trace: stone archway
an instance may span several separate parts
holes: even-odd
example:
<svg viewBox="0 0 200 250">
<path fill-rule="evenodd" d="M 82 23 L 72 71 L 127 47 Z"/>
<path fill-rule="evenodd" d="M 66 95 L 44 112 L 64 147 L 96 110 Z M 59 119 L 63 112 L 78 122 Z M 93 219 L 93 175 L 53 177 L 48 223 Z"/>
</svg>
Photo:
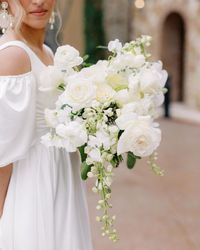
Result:
<svg viewBox="0 0 200 250">
<path fill-rule="evenodd" d="M 182 17 L 179 13 L 174 12 L 169 14 L 166 18 L 163 26 L 162 41 L 162 60 L 166 69 L 171 77 L 171 95 L 172 101 L 177 102 L 184 102 L 184 61 L 185 57 L 184 53 L 185 49 L 185 25 L 184 21 Z"/>
</svg>

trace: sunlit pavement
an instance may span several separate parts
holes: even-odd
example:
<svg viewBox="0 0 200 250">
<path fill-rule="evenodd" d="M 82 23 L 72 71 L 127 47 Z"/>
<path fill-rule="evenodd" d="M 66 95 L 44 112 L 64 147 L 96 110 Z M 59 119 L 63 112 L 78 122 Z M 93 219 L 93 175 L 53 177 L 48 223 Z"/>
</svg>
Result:
<svg viewBox="0 0 200 250">
<path fill-rule="evenodd" d="M 100 224 L 94 220 L 98 212 L 96 208 L 97 196 L 91 192 L 93 180 L 90 180 L 88 184 L 88 198 L 93 239 L 94 246 L 94 250 L 200 250 L 200 125 L 195 125 L 166 120 L 162 119 L 160 122 L 163 133 L 163 138 L 161 146 L 159 150 L 159 164 L 164 168 L 166 172 L 164 177 L 156 177 L 149 169 L 145 160 L 139 162 L 134 170 L 130 171 L 123 165 L 115 171 L 115 179 L 113 186 L 112 202 L 113 206 L 112 213 L 117 215 L 116 227 L 120 236 L 120 240 L 116 243 L 112 243 L 105 237 L 101 237 Z"/>
</svg>

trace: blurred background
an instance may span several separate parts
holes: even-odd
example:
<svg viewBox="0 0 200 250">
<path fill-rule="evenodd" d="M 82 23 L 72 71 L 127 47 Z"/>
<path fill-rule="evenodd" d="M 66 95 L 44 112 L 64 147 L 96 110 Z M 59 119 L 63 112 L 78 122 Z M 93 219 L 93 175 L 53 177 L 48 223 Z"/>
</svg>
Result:
<svg viewBox="0 0 200 250">
<path fill-rule="evenodd" d="M 113 207 L 112 212 L 117 215 L 116 227 L 120 236 L 120 241 L 114 244 L 101 236 L 100 225 L 94 220 L 97 214 L 96 207 L 97 197 L 92 192 L 93 180 L 89 180 L 88 186 L 88 200 L 90 212 L 94 250 L 200 250 L 200 199 L 199 195 L 200 185 L 200 17 L 200 0 L 59 0 L 58 4 L 62 20 L 62 28 L 58 35 L 59 23 L 59 18 L 57 18 L 57 29 L 48 32 L 46 41 L 55 51 L 57 39 L 60 44 L 69 44 L 79 49 L 82 55 L 89 54 L 91 63 L 105 57 L 104 50 L 97 49 L 97 45 L 107 45 L 108 41 L 117 38 L 124 42 L 129 41 L 142 34 L 151 35 L 153 39 L 151 48 L 152 60 L 162 60 L 170 76 L 167 83 L 168 92 L 164 106 L 160 111 L 159 121 L 163 132 L 163 138 L 159 152 L 159 164 L 165 171 L 165 177 L 157 177 L 148 168 L 145 160 L 139 162 L 133 171 L 128 170 L 123 164 L 117 169 L 113 188 L 112 201 Z"/>
</svg>

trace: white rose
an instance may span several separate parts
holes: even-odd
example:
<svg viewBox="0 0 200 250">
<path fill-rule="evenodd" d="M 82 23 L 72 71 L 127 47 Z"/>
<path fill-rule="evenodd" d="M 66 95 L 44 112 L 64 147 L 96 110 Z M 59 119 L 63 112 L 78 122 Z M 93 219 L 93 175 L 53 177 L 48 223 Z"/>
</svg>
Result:
<svg viewBox="0 0 200 250">
<path fill-rule="evenodd" d="M 118 143 L 117 151 L 118 155 L 122 154 L 126 152 L 131 152 L 135 155 L 140 157 L 144 157 L 149 156 L 155 151 L 160 144 L 161 140 L 161 130 L 154 125 L 149 118 L 140 118 L 132 123 L 127 128 L 121 136 Z"/>
<path fill-rule="evenodd" d="M 106 80 L 108 85 L 110 85 L 114 90 L 119 91 L 123 89 L 129 88 L 128 87 L 128 81 L 126 77 L 121 74 L 119 74 L 115 72 L 109 72 L 111 73 L 107 76 Z"/>
<path fill-rule="evenodd" d="M 95 83 L 100 83 L 105 82 L 105 80 L 107 76 L 108 61 L 104 60 L 101 60 L 96 63 L 96 64 L 86 68 L 83 68 L 79 73 L 80 76 L 83 76 L 83 78 L 89 78 Z"/>
<path fill-rule="evenodd" d="M 63 143 L 63 147 L 69 152 L 75 152 L 77 148 L 83 145 L 87 142 L 87 134 L 85 129 L 82 125 L 75 121 L 73 121 L 69 123 L 64 125 L 65 124 L 60 124 L 56 127 L 56 131 L 57 135 L 58 135 L 64 139 L 62 142 Z"/>
<path fill-rule="evenodd" d="M 49 127 L 54 128 L 57 126 L 58 122 L 56 114 L 57 114 L 56 110 L 45 109 L 44 114 L 45 112 L 45 118 L 46 122 Z"/>
<path fill-rule="evenodd" d="M 92 101 L 96 98 L 96 87 L 90 79 L 83 78 L 76 74 L 77 75 L 70 76 L 67 81 L 67 85 L 66 89 L 63 93 L 59 98 L 61 102 L 66 103 L 72 107 L 74 111 L 77 111 L 83 108 L 88 107 L 90 106 Z"/>
<path fill-rule="evenodd" d="M 78 50 L 73 47 L 69 45 L 64 45 L 66 46 L 62 46 L 58 47 L 58 48 L 55 54 L 54 61 L 54 65 L 59 68 L 63 69 L 72 68 L 81 64 L 82 64 L 83 60 L 84 59 L 80 57 L 80 54 Z"/>
<path fill-rule="evenodd" d="M 57 89 L 58 86 L 62 83 L 64 83 L 64 76 L 62 72 L 58 69 L 56 67 L 49 65 L 51 66 L 46 67 L 41 73 L 39 79 L 39 90 L 42 91 L 51 91 Z"/>
<path fill-rule="evenodd" d="M 108 50 L 111 52 L 117 52 L 117 53 L 121 51 L 122 49 L 122 43 L 118 40 L 120 39 L 116 39 L 114 40 L 109 42 L 108 46 Z"/>
<path fill-rule="evenodd" d="M 96 100 L 101 103 L 106 101 L 112 99 L 116 93 L 108 84 L 102 83 L 97 83 L 96 86 Z"/>
<path fill-rule="evenodd" d="M 138 117 L 137 114 L 133 113 L 126 113 L 121 115 L 116 119 L 115 123 L 116 121 L 116 124 L 120 130 L 125 130 L 128 126 L 134 122 L 135 119 L 136 121 Z"/>
</svg>

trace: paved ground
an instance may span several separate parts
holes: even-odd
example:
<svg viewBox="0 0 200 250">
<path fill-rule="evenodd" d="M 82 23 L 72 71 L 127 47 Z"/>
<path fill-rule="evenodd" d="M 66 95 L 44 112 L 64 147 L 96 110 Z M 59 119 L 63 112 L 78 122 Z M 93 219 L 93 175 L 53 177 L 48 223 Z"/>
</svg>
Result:
<svg viewBox="0 0 200 250">
<path fill-rule="evenodd" d="M 116 172 L 115 181 L 113 185 L 113 197 L 112 201 L 113 207 L 113 214 L 117 214 L 117 221 L 116 226 L 120 235 L 120 241 L 117 243 L 111 243 L 107 238 L 103 238 L 100 234 L 100 226 L 95 220 L 96 212 L 96 196 L 90 190 L 92 186 L 92 180 L 88 184 L 88 200 L 90 208 L 91 221 L 94 246 L 94 250 L 200 250 L 200 152 L 200 125 L 185 124 L 174 121 L 161 120 L 161 125 L 163 132 L 163 140 L 159 152 L 159 163 L 165 169 L 166 173 L 164 177 L 156 177 L 148 168 L 145 161 L 140 162 L 133 172 L 122 165 Z"/>
</svg>

